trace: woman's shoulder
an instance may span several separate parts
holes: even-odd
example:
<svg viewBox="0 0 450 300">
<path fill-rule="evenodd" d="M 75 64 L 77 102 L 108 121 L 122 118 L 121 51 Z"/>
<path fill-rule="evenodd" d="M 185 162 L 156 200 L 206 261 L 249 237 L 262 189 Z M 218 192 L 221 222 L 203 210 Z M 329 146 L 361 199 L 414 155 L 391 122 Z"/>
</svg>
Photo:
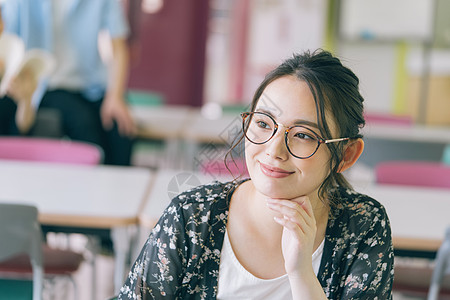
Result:
<svg viewBox="0 0 450 300">
<path fill-rule="evenodd" d="M 336 190 L 335 197 L 338 197 L 337 202 L 336 209 L 342 211 L 346 211 L 352 214 L 357 215 L 362 217 L 366 217 L 370 218 L 374 214 L 381 213 L 385 213 L 385 208 L 380 202 L 373 198 L 367 195 L 358 192 L 350 188 L 343 188 L 341 187 Z"/>
<path fill-rule="evenodd" d="M 206 184 L 197 186 L 191 189 L 185 191 L 179 194 L 172 199 L 172 204 L 184 206 L 187 205 L 197 205 L 201 204 L 206 205 L 210 205 L 220 200 L 226 200 L 230 195 L 237 185 L 237 181 L 222 182 L 216 181 Z"/>
<path fill-rule="evenodd" d="M 346 226 L 353 224 L 362 230 L 380 226 L 384 228 L 389 227 L 389 220 L 385 208 L 380 202 L 369 196 L 355 191 L 353 189 L 340 187 L 336 191 L 335 195 L 337 202 L 336 206 L 332 210 L 332 220 L 331 225 L 341 226 L 338 224 L 346 224 Z"/>
</svg>

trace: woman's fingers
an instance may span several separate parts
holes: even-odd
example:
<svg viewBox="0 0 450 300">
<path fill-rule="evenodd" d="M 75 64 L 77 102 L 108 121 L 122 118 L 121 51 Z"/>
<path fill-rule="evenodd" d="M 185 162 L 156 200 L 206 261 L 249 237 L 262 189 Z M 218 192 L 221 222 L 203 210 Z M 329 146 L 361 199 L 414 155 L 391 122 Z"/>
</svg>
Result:
<svg viewBox="0 0 450 300">
<path fill-rule="evenodd" d="M 314 221 L 314 215 L 311 207 L 309 203 L 309 200 L 305 199 L 303 203 L 300 204 L 289 200 L 268 199 L 267 204 L 269 208 L 281 214 L 290 218 L 294 218 L 299 215 L 307 220 Z"/>
<path fill-rule="evenodd" d="M 285 217 L 274 217 L 274 220 L 279 224 L 283 226 L 287 229 L 295 233 L 300 234 L 307 234 L 307 232 L 309 227 L 306 222 L 303 218 L 296 219 L 292 219 Z"/>
<path fill-rule="evenodd" d="M 295 199 L 295 201 L 290 200 L 272 199 L 268 199 L 267 204 L 270 209 L 276 212 L 282 216 L 280 217 L 276 217 L 275 221 L 286 228 L 296 233 L 301 233 L 309 235 L 311 234 L 315 234 L 316 228 L 316 222 L 310 202 L 307 197 L 302 197 Z"/>
</svg>

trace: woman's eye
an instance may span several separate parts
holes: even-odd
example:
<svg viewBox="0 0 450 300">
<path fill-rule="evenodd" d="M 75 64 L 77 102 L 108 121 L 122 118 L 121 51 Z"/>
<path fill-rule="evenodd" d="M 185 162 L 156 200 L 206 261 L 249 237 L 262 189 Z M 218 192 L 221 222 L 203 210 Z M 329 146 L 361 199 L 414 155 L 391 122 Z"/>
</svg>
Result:
<svg viewBox="0 0 450 300">
<path fill-rule="evenodd" d="M 265 129 L 270 129 L 269 123 L 268 125 L 266 122 L 262 121 L 258 121 L 256 122 L 258 126 L 259 127 Z"/>
<path fill-rule="evenodd" d="M 294 137 L 299 139 L 306 140 L 313 140 L 317 139 L 313 136 L 312 135 L 300 132 L 299 132 L 295 134 Z"/>
</svg>

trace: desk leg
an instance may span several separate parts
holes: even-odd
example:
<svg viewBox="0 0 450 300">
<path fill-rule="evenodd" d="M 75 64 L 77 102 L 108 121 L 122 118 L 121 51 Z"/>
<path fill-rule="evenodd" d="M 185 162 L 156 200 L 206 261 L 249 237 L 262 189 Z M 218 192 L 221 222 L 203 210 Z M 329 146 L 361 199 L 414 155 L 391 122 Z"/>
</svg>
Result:
<svg viewBox="0 0 450 300">
<path fill-rule="evenodd" d="M 166 167 L 170 168 L 174 168 L 175 169 L 180 167 L 178 166 L 182 163 L 180 157 L 180 148 L 181 146 L 178 139 L 176 138 L 170 138 L 165 141 L 166 143 L 167 150 L 165 158 L 166 166 Z"/>
<path fill-rule="evenodd" d="M 183 159 L 185 163 L 185 166 L 186 170 L 190 170 L 194 171 L 198 170 L 199 166 L 198 164 L 199 162 L 198 152 L 200 147 L 198 143 L 192 140 L 188 141 L 186 139 L 185 144 L 186 149 L 185 151 Z"/>
<path fill-rule="evenodd" d="M 87 235 L 88 241 L 86 246 L 92 257 L 91 257 L 89 261 L 91 265 L 92 271 L 92 280 L 91 299 L 94 300 L 96 299 L 97 287 L 97 265 L 96 267 L 97 254 L 99 253 L 100 247 L 100 241 L 99 237 L 91 235 Z"/>
<path fill-rule="evenodd" d="M 123 286 L 126 272 L 129 264 L 128 260 L 130 251 L 131 243 L 133 237 L 136 233 L 136 226 L 125 226 L 123 227 L 116 227 L 111 230 L 111 236 L 113 243 L 115 260 L 114 279 L 114 292 L 117 296 L 122 286 Z"/>
</svg>

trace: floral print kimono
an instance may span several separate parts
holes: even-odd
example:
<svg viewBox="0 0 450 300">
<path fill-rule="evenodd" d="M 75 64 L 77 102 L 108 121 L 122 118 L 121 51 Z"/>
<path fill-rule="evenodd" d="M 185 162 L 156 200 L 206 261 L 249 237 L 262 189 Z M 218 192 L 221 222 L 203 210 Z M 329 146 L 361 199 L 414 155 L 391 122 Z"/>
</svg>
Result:
<svg viewBox="0 0 450 300">
<path fill-rule="evenodd" d="M 129 274 L 125 284 L 121 289 L 118 299 L 215 299 L 218 291 L 218 282 L 220 258 L 226 228 L 229 204 L 232 194 L 239 182 L 222 183 L 216 182 L 209 185 L 201 186 L 181 194 L 173 199 L 154 228 Z M 318 277 L 328 299 L 392 299 L 393 263 L 394 256 L 389 221 L 384 207 L 372 198 L 344 188 L 336 188 L 331 195 L 341 203 L 332 209 L 327 227 L 323 252 Z"/>
</svg>

